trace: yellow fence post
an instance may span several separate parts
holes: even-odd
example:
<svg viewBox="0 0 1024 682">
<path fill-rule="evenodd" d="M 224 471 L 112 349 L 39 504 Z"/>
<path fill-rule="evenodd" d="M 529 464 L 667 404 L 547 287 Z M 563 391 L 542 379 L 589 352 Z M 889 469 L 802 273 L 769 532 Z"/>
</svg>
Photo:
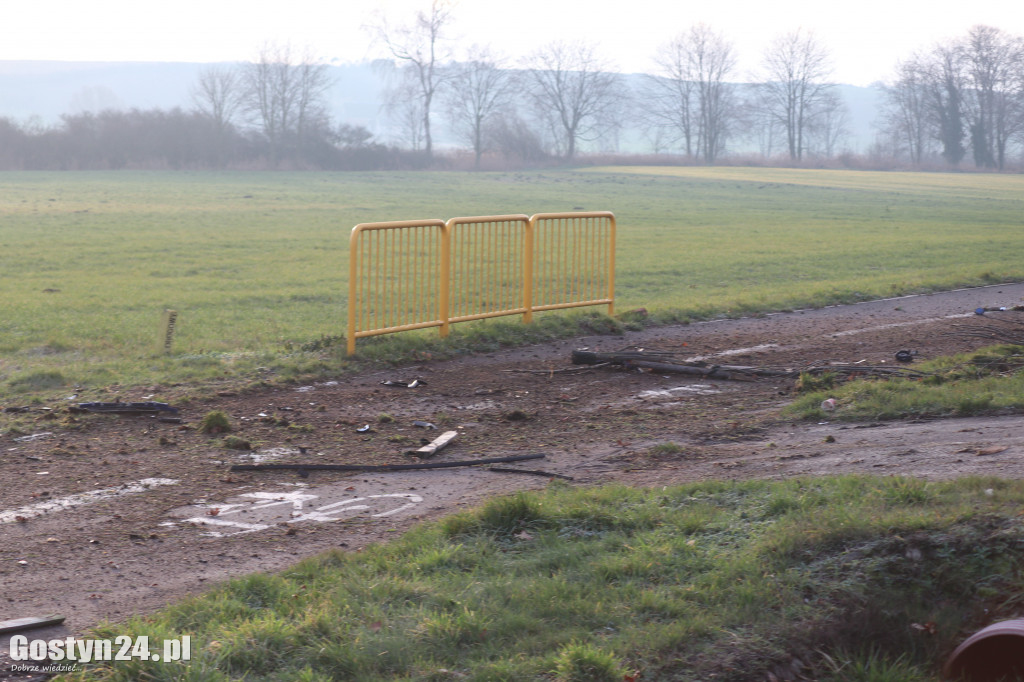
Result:
<svg viewBox="0 0 1024 682">
<path fill-rule="evenodd" d="M 609 239 L 608 254 L 607 275 L 608 287 L 607 291 L 608 307 L 608 314 L 611 318 L 614 314 L 615 282 L 615 254 L 616 234 L 617 228 L 615 216 L 609 212 L 607 218 L 609 221 Z"/>
<path fill-rule="evenodd" d="M 352 231 L 350 238 L 349 265 L 349 288 L 346 337 L 347 347 L 347 355 L 351 356 L 355 353 L 356 341 L 356 313 L 359 300 L 358 272 L 359 258 L 357 250 L 359 246 L 360 226 L 356 226 Z"/>
<path fill-rule="evenodd" d="M 525 309 L 523 316 L 523 323 L 531 323 L 533 319 L 534 271 L 534 234 L 535 222 L 532 216 L 527 223 L 524 235 L 523 252 L 523 271 L 522 294 L 522 302 Z"/>
</svg>

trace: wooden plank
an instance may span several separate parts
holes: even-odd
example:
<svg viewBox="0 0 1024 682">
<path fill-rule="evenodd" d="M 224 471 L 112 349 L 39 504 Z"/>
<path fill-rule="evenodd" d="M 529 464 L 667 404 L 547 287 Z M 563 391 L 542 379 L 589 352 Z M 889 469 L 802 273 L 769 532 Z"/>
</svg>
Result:
<svg viewBox="0 0 1024 682">
<path fill-rule="evenodd" d="M 62 624 L 66 617 L 57 615 L 47 615 L 49 616 L 34 617 L 36 616 L 19 618 L 4 621 L 0 621 L 0 634 L 4 634 L 28 629 L 45 627 Z"/>
<path fill-rule="evenodd" d="M 422 458 L 431 457 L 446 446 L 458 436 L 458 431 L 446 431 L 433 441 L 419 449 L 407 451 L 406 454 Z"/>
</svg>

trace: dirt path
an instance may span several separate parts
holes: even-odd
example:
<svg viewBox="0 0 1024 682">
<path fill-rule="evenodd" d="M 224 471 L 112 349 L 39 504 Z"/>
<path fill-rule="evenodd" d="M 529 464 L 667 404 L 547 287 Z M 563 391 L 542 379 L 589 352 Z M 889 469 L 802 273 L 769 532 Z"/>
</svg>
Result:
<svg viewBox="0 0 1024 682">
<path fill-rule="evenodd" d="M 1005 285 L 739 320 L 727 320 L 554 343 L 256 393 L 220 396 L 182 406 L 183 425 L 162 423 L 151 418 L 31 413 L 32 433 L 0 437 L 0 620 L 52 613 L 66 615 L 65 626 L 32 632 L 31 637 L 48 638 L 79 634 L 102 619 L 119 621 L 243 573 L 274 570 L 329 548 L 356 549 L 394 536 L 418 521 L 450 513 L 492 494 L 546 486 L 548 478 L 467 468 L 376 474 L 311 471 L 306 478 L 293 471 L 231 473 L 230 464 L 260 461 L 366 464 L 407 463 L 406 451 L 448 429 L 460 434 L 435 460 L 444 461 L 537 453 L 545 458 L 511 465 L 572 476 L 580 486 L 615 481 L 648 485 L 714 478 L 774 478 L 855 472 L 940 478 L 968 475 L 1024 476 L 1024 437 L 1019 416 L 875 424 L 794 424 L 779 420 L 777 410 L 792 397 L 790 379 L 751 383 L 701 380 L 601 368 L 565 373 L 573 348 L 615 350 L 628 346 L 677 351 L 733 364 L 792 367 L 824 362 L 892 363 L 895 351 L 909 348 L 928 358 L 984 345 L 945 335 L 954 325 L 984 321 L 971 311 L 980 306 L 1013 306 L 1024 298 L 1024 285 Z M 197 434 L 194 425 L 213 408 L 230 415 L 234 435 L 251 442 L 253 451 L 223 449 L 220 438 Z M 419 378 L 423 384 L 415 388 L 387 387 L 381 381 Z M 652 455 L 653 444 L 676 443 L 675 453 Z M 414 420 L 433 423 L 437 431 L 414 426 Z M 3 636 L 0 656 L 9 651 Z"/>
</svg>

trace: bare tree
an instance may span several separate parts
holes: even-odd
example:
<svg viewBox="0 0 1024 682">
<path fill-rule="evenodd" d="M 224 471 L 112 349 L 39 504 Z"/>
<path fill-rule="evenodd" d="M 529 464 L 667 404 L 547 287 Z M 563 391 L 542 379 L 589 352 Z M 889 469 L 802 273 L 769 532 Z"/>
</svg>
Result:
<svg viewBox="0 0 1024 682">
<path fill-rule="evenodd" d="M 849 136 L 849 109 L 839 94 L 834 91 L 830 91 L 816 105 L 809 131 L 815 142 L 814 150 L 826 158 L 833 158 L 839 150 L 839 145 Z"/>
<path fill-rule="evenodd" d="M 831 75 L 830 57 L 824 46 L 811 34 L 798 30 L 779 37 L 772 43 L 764 54 L 763 63 L 765 74 L 761 87 L 771 115 L 781 124 L 786 133 L 790 160 L 801 160 L 805 151 L 805 137 L 816 108 L 833 86 L 825 80 Z"/>
<path fill-rule="evenodd" d="M 1003 169 L 1005 162 L 1007 145 L 1011 138 L 1024 128 L 1024 39 L 1009 35 L 996 28 L 979 25 L 971 28 L 961 47 L 961 53 L 969 86 L 965 92 L 964 102 L 970 121 L 970 137 L 975 163 L 980 167 Z"/>
<path fill-rule="evenodd" d="M 457 63 L 451 66 L 451 77 L 444 101 L 453 130 L 463 139 L 471 145 L 475 155 L 475 167 L 479 168 L 485 145 L 485 134 L 488 122 L 497 115 L 512 108 L 513 76 L 488 49 L 474 46 L 470 51 L 467 61 Z"/>
<path fill-rule="evenodd" d="M 444 67 L 450 56 L 445 34 L 452 21 L 451 4 L 449 0 L 432 0 L 429 11 L 419 11 L 411 24 L 391 28 L 384 19 L 376 26 L 376 32 L 394 58 L 406 63 L 407 68 L 397 71 L 406 80 L 395 89 L 407 93 L 415 92 L 418 102 L 417 109 L 421 118 L 424 150 L 429 160 L 432 156 L 433 142 L 431 127 L 431 115 L 435 97 L 443 86 L 447 76 Z"/>
<path fill-rule="evenodd" d="M 242 89 L 241 75 L 236 68 L 222 65 L 208 65 L 201 70 L 196 83 L 191 90 L 191 99 L 198 111 L 212 120 L 219 130 L 225 130 L 232 124 L 242 105 L 244 93 Z"/>
<path fill-rule="evenodd" d="M 415 84 L 410 81 L 404 80 L 385 91 L 384 96 L 385 105 L 390 112 L 390 119 L 397 124 L 397 143 L 405 146 L 415 152 L 423 151 L 425 136 L 423 107 L 423 102 L 417 95 Z"/>
<path fill-rule="evenodd" d="M 735 68 L 736 60 L 732 44 L 705 24 L 697 24 L 659 49 L 655 57 L 661 73 L 649 78 L 650 105 L 648 109 L 656 126 L 671 129 L 684 146 L 687 156 L 699 155 L 706 163 L 713 163 L 725 147 L 731 123 L 736 114 L 733 86 L 725 81 Z"/>
<path fill-rule="evenodd" d="M 647 92 L 648 106 L 645 111 L 649 127 L 666 131 L 681 145 L 685 154 L 690 157 L 695 155 L 696 127 L 694 112 L 697 86 L 690 73 L 689 53 L 683 36 L 679 36 L 660 48 L 654 59 L 660 70 L 659 74 L 647 76 Z"/>
<path fill-rule="evenodd" d="M 557 144 L 569 160 L 574 159 L 579 141 L 595 139 L 616 124 L 626 97 L 625 89 L 618 75 L 610 71 L 608 66 L 595 56 L 593 44 L 556 42 L 537 52 L 528 65 L 527 77 L 531 96 L 538 112 L 551 128 Z"/>
<path fill-rule="evenodd" d="M 511 113 L 501 113 L 488 122 L 486 134 L 496 150 L 504 156 L 506 160 L 515 160 L 520 162 L 535 163 L 544 160 L 547 156 L 543 142 L 535 129 L 513 112 Z"/>
<path fill-rule="evenodd" d="M 244 105 L 269 143 L 272 159 L 276 163 L 289 151 L 301 150 L 306 144 L 319 138 L 330 125 L 325 98 L 331 82 L 326 65 L 318 61 L 307 51 L 299 55 L 294 54 L 290 45 L 265 44 L 261 49 L 257 60 L 243 65 Z"/>
<path fill-rule="evenodd" d="M 223 166 L 229 154 L 227 147 L 235 137 L 234 120 L 242 107 L 244 96 L 240 73 L 237 68 L 220 65 L 210 65 L 201 70 L 197 81 L 191 91 L 191 97 L 197 111 L 213 123 L 214 131 L 213 150 L 218 166 Z"/>
<path fill-rule="evenodd" d="M 938 46 L 920 63 L 927 87 L 929 116 L 931 117 L 933 129 L 943 148 L 942 156 L 950 164 L 955 166 L 960 163 L 966 153 L 964 145 L 963 101 L 964 77 L 959 49 L 955 44 Z"/>
<path fill-rule="evenodd" d="M 883 107 L 880 127 L 900 148 L 904 149 L 911 162 L 916 165 L 920 165 L 924 159 L 930 138 L 927 108 L 928 92 L 925 76 L 916 59 L 911 59 L 897 64 L 897 77 L 894 83 L 884 86 L 885 102 Z"/>
</svg>

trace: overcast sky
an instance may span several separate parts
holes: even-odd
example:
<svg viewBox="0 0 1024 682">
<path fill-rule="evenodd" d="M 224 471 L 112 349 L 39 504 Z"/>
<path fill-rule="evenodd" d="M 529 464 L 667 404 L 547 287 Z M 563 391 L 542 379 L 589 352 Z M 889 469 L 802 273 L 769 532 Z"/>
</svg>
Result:
<svg viewBox="0 0 1024 682">
<path fill-rule="evenodd" d="M 811 31 L 832 51 L 834 80 L 861 86 L 890 78 L 897 61 L 942 39 L 961 36 L 974 24 L 987 24 L 1017 35 L 1024 35 L 1024 2 L 1017 0 L 864 0 L 840 3 L 836 0 L 709 0 L 703 3 L 674 0 L 583 1 L 579 0 L 461 0 L 454 8 L 453 36 L 463 45 L 485 44 L 516 60 L 552 40 L 593 41 L 606 61 L 623 72 L 650 71 L 655 49 L 696 22 L 704 22 L 734 42 L 741 63 L 740 78 L 752 75 L 772 37 L 800 28 Z M 246 0 L 6 0 L 0 24 L 0 60 L 232 62 L 253 59 L 259 46 L 267 41 L 309 48 L 326 61 L 357 62 L 383 55 L 366 28 L 377 11 L 400 23 L 429 5 L 429 0 L 289 0 L 280 3 Z"/>
</svg>

